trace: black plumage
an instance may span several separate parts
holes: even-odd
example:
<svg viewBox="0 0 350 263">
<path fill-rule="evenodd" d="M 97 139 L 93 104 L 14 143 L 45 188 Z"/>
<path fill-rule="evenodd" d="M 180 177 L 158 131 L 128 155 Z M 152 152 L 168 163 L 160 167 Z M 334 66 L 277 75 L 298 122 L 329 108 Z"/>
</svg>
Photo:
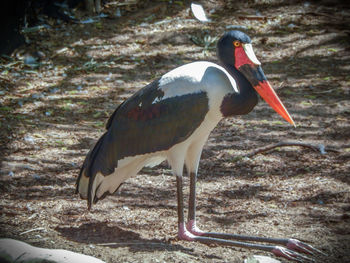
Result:
<svg viewBox="0 0 350 263">
<path fill-rule="evenodd" d="M 91 189 L 94 178 L 98 172 L 105 176 L 112 174 L 118 165 L 118 161 L 124 158 L 167 150 L 172 146 L 186 140 L 202 122 L 208 110 L 208 98 L 205 92 L 195 93 L 172 97 L 163 99 L 164 93 L 159 87 L 159 80 L 156 80 L 140 90 L 120 105 L 114 112 L 109 119 L 106 126 L 107 130 L 97 142 L 93 148 L 88 154 L 84 162 L 79 175 L 77 187 L 78 192 L 80 179 L 83 173 L 89 178 L 89 185 L 88 206 L 91 207 L 92 200 L 98 200 L 93 196 L 91 196 Z"/>
</svg>

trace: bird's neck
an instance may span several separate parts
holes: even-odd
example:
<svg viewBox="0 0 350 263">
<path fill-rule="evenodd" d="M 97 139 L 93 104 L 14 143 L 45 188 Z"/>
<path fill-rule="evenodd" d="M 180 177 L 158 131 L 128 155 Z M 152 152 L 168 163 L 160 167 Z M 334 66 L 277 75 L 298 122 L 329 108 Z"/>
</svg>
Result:
<svg viewBox="0 0 350 263">
<path fill-rule="evenodd" d="M 239 115 L 243 115 L 249 113 L 254 108 L 258 101 L 257 93 L 250 83 L 234 66 L 230 65 L 224 65 L 225 68 L 229 73 L 235 80 L 239 91 L 237 92 L 228 93 L 224 98 L 221 105 L 221 111 L 224 117 Z"/>
</svg>

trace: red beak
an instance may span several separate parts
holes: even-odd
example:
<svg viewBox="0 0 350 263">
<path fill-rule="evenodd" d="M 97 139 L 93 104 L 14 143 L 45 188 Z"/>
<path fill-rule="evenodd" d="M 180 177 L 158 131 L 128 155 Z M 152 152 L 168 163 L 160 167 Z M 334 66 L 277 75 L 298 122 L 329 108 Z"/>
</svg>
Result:
<svg viewBox="0 0 350 263">
<path fill-rule="evenodd" d="M 273 88 L 272 88 L 267 80 L 262 81 L 258 83 L 259 84 L 253 87 L 267 103 L 279 114 L 287 121 L 294 126 L 296 126 L 293 120 L 285 107 L 277 95 Z"/>
<path fill-rule="evenodd" d="M 248 64 L 244 64 L 239 67 L 239 71 L 245 76 L 254 88 L 267 103 L 279 114 L 288 122 L 294 126 L 296 126 L 293 120 L 289 114 L 287 110 L 267 80 L 260 66 Z"/>
</svg>

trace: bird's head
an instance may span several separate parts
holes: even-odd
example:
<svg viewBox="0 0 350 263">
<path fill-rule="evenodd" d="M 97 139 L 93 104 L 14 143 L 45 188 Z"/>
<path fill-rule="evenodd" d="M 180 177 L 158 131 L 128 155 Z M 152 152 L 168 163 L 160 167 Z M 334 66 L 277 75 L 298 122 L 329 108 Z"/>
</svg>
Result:
<svg viewBox="0 0 350 263">
<path fill-rule="evenodd" d="M 223 62 L 225 66 L 233 67 L 242 73 L 252 86 L 269 105 L 287 121 L 291 124 L 295 126 L 293 119 L 291 117 L 281 101 L 269 83 L 261 67 L 261 63 L 256 57 L 252 46 L 250 37 L 244 33 L 240 31 L 233 30 L 225 33 L 218 42 L 217 47 L 217 52 L 219 59 Z"/>
</svg>

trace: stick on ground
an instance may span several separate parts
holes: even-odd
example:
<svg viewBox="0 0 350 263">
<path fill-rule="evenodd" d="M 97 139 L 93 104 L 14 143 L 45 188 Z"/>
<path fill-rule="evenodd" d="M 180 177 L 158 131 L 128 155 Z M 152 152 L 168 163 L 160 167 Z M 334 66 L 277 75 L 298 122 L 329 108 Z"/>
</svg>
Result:
<svg viewBox="0 0 350 263">
<path fill-rule="evenodd" d="M 326 151 L 333 152 L 339 152 L 338 150 L 327 147 L 327 150 L 326 147 L 322 144 L 316 144 L 300 142 L 291 141 L 289 142 L 281 142 L 262 147 L 250 152 L 245 156 L 250 157 L 251 157 L 258 154 L 266 152 L 279 147 L 292 147 L 290 146 L 304 147 L 312 149 L 312 150 L 320 152 L 321 154 L 325 154 L 328 152 Z"/>
</svg>

